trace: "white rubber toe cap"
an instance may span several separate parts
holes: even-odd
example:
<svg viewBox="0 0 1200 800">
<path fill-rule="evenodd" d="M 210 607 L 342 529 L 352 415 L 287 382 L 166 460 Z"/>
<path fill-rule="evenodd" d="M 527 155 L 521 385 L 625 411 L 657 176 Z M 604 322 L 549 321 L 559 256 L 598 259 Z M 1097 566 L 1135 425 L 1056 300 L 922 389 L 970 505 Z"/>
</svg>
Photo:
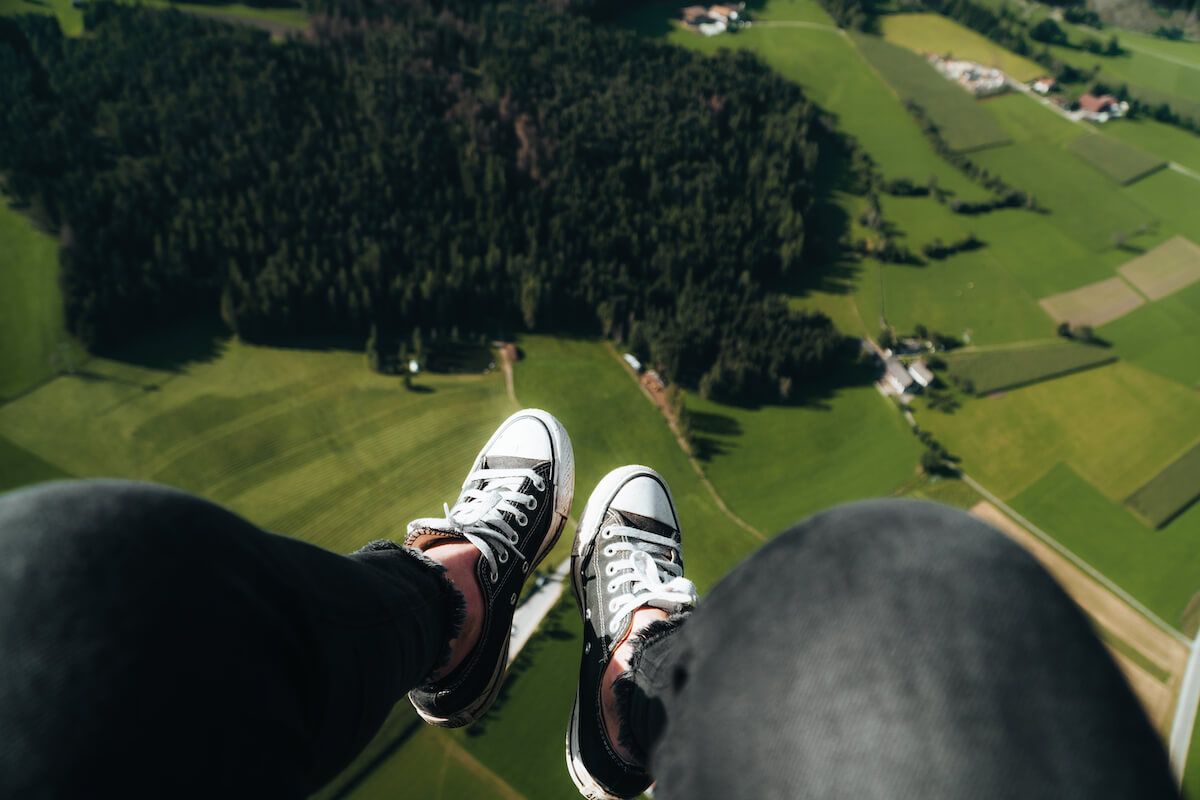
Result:
<svg viewBox="0 0 1200 800">
<path fill-rule="evenodd" d="M 616 510 L 629 512 L 658 521 L 676 530 L 680 527 L 673 510 L 670 498 L 662 484 L 653 478 L 644 475 L 633 478 L 624 484 L 610 503 L 610 507 Z"/>
<path fill-rule="evenodd" d="M 552 460 L 553 452 L 551 437 L 544 424 L 534 417 L 520 417 L 507 426 L 487 450 L 487 455 L 528 458 L 540 461 Z"/>
</svg>

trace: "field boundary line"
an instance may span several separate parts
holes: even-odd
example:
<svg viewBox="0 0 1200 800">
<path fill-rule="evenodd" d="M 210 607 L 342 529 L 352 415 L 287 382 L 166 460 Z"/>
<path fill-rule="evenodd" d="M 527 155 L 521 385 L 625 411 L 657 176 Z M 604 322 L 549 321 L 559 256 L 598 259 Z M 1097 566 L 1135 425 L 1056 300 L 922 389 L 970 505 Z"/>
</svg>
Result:
<svg viewBox="0 0 1200 800">
<path fill-rule="evenodd" d="M 964 470 L 960 476 L 965 483 L 1004 512 L 1077 567 L 1129 605 L 1157 627 L 1185 646 L 1191 648 L 1195 640 L 1189 638 L 1163 620 L 1130 594 L 1018 512 L 969 475 Z"/>
<path fill-rule="evenodd" d="M 1122 41 L 1122 46 L 1150 57 L 1166 61 L 1190 69 L 1200 71 L 1200 65 L 1189 62 L 1145 48 L 1132 44 L 1127 41 Z"/>
<path fill-rule="evenodd" d="M 768 538 L 764 533 L 743 519 L 731 510 L 708 478 L 699 462 L 691 452 L 674 419 L 664 413 L 663 415 L 680 449 L 717 507 L 728 519 L 759 540 L 765 542 Z M 658 405 L 645 387 L 641 385 L 633 371 L 623 360 L 611 343 L 606 341 L 604 347 L 651 404 L 661 411 Z"/>
</svg>

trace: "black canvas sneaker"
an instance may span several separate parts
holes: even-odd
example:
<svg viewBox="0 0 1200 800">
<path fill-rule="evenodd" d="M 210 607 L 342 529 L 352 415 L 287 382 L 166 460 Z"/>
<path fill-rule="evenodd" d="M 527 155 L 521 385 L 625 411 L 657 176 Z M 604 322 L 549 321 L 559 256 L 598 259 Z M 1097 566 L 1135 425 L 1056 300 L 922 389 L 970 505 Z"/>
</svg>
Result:
<svg viewBox="0 0 1200 800">
<path fill-rule="evenodd" d="M 606 475 L 588 499 L 575 539 L 572 560 L 573 587 L 583 615 L 583 651 L 578 688 L 566 738 L 566 755 L 569 773 L 580 792 L 592 800 L 611 800 L 635 797 L 652 783 L 643 765 L 630 763 L 618 755 L 606 732 L 601 709 L 601 680 L 614 651 L 629 635 L 633 611 L 649 605 L 673 613 L 694 608 L 696 593 L 693 584 L 683 577 L 680 528 L 672 497 L 664 480 L 654 470 L 641 466 L 625 466 Z"/>
<path fill-rule="evenodd" d="M 450 674 L 411 691 L 408 697 L 422 718 L 434 725 L 457 728 L 481 717 L 493 703 L 502 684 L 506 668 L 512 619 L 524 582 L 557 541 L 569 515 L 574 491 L 574 463 L 571 443 L 563 426 L 548 412 L 528 408 L 513 415 L 500 426 L 476 458 L 453 507 L 444 506 L 445 517 L 410 521 L 405 545 L 424 551 L 443 542 L 468 541 L 481 552 L 476 573 L 486 609 L 480 639 L 471 652 Z"/>
</svg>

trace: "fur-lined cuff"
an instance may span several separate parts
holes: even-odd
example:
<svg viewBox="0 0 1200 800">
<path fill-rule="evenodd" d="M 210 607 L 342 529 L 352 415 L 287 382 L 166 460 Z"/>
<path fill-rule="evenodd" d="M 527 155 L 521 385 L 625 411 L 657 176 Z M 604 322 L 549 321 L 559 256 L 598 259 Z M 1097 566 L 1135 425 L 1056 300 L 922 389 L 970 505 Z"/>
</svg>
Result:
<svg viewBox="0 0 1200 800">
<path fill-rule="evenodd" d="M 390 540 L 375 540 L 362 547 L 358 552 L 394 551 L 418 563 L 424 568 L 433 572 L 438 578 L 439 591 L 447 616 L 447 633 L 444 639 L 441 651 L 432 669 L 422 682 L 428 682 L 430 676 L 436 674 L 449 662 L 451 654 L 450 642 L 456 638 L 461 630 L 466 618 L 466 605 L 465 598 L 449 579 L 445 566 L 416 549 L 400 545 Z"/>
</svg>

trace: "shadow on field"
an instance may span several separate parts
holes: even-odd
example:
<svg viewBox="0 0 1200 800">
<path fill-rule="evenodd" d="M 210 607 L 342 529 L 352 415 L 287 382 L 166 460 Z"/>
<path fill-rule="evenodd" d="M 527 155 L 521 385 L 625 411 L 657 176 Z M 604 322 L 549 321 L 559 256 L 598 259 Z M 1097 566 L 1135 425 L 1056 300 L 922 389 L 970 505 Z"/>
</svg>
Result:
<svg viewBox="0 0 1200 800">
<path fill-rule="evenodd" d="M 111 349 L 98 349 L 96 354 L 104 358 L 152 369 L 177 373 L 190 365 L 213 361 L 222 353 L 231 335 L 218 318 L 195 318 L 162 329 Z"/>
<path fill-rule="evenodd" d="M 743 432 L 740 423 L 734 418 L 723 414 L 693 411 L 689 410 L 687 416 L 691 443 L 694 455 L 701 461 L 706 462 L 717 456 L 728 454 L 736 446 L 733 442 L 713 437 L 732 437 L 741 436 Z"/>
</svg>

